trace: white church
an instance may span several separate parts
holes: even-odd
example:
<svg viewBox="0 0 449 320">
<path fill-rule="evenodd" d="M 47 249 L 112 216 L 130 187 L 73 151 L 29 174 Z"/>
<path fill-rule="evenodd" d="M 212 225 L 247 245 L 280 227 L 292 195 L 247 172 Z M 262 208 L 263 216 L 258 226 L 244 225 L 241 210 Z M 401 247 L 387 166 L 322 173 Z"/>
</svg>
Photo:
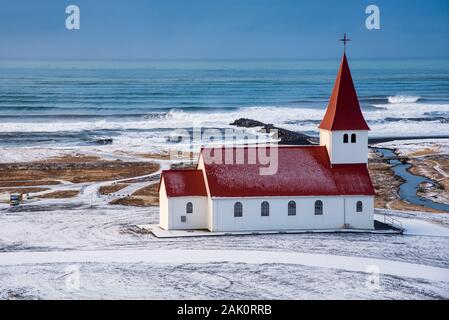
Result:
<svg viewBox="0 0 449 320">
<path fill-rule="evenodd" d="M 237 147 L 203 148 L 200 153 L 197 168 L 193 170 L 167 170 L 162 172 L 159 188 L 160 206 L 160 228 L 167 230 L 182 230 L 205 229 L 215 232 L 250 231 L 272 231 L 338 229 L 374 229 L 374 189 L 367 169 L 368 151 L 368 134 L 369 128 L 362 114 L 345 54 L 344 53 L 325 116 L 319 126 L 320 142 L 318 146 L 278 146 L 278 168 L 273 175 L 260 175 L 261 163 L 227 164 L 223 161 L 216 161 L 217 157 L 227 153 L 243 155 L 246 160 L 257 148 L 248 146 Z"/>
</svg>

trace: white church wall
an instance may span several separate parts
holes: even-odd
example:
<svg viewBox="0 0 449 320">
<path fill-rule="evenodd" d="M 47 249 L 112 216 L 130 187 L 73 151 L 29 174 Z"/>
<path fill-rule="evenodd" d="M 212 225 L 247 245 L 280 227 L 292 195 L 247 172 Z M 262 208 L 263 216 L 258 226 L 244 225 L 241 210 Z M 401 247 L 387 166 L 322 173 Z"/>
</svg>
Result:
<svg viewBox="0 0 449 320">
<path fill-rule="evenodd" d="M 345 201 L 346 221 L 350 226 L 351 228 L 362 229 L 374 229 L 374 196 L 355 196 L 353 197 L 347 197 Z M 357 212 L 357 202 L 362 200 L 362 212 Z"/>
<path fill-rule="evenodd" d="M 214 204 L 211 198 L 210 197 L 210 193 L 209 186 L 207 182 L 207 175 L 206 175 L 203 157 L 200 153 L 198 161 L 197 169 L 202 171 L 203 173 L 204 181 L 206 182 L 205 184 L 208 197 L 207 202 L 207 210 L 206 214 L 207 218 L 206 225 L 208 230 L 213 230 L 214 221 L 214 217 L 213 212 L 214 212 L 213 208 Z"/>
<path fill-rule="evenodd" d="M 219 214 L 214 214 L 218 212 L 219 212 L 219 202 L 215 201 L 213 201 L 213 223 L 211 232 L 212 231 L 217 230 L 217 227 L 219 219 Z"/>
<path fill-rule="evenodd" d="M 368 159 L 368 131 L 357 130 L 355 131 L 336 131 L 320 130 L 320 145 L 326 145 L 328 151 L 330 156 L 331 163 L 335 164 L 356 163 L 367 163 Z M 356 134 L 356 143 L 351 143 L 351 135 Z M 344 134 L 348 134 L 348 143 L 344 143 Z"/>
<path fill-rule="evenodd" d="M 169 222 L 170 213 L 169 215 L 168 201 L 165 188 L 164 180 L 162 179 L 159 191 L 159 213 L 160 211 L 159 220 L 159 226 L 167 231 L 170 227 Z"/>
<path fill-rule="evenodd" d="M 214 203 L 211 198 L 208 198 L 207 201 L 207 214 L 206 212 L 207 218 L 207 229 L 209 230 L 213 230 L 214 218 L 213 212 L 215 211 L 213 209 Z"/>
<path fill-rule="evenodd" d="M 177 229 L 207 229 L 208 198 L 206 197 L 190 196 L 192 197 L 169 197 L 168 200 L 170 214 L 171 218 L 170 229 L 176 230 Z M 186 213 L 186 206 L 189 201 L 193 204 L 193 213 Z M 181 216 L 185 216 L 186 221 L 182 223 Z"/>
<path fill-rule="evenodd" d="M 213 198 L 216 220 L 216 223 L 212 231 L 236 231 L 265 230 L 287 230 L 300 229 L 304 230 L 313 229 L 332 229 L 341 228 L 344 223 L 344 202 L 343 197 L 334 197 L 326 196 L 324 197 L 280 197 L 258 198 L 235 199 L 227 198 Z M 239 200 L 243 206 L 243 217 L 234 217 L 234 205 Z M 270 205 L 270 216 L 261 216 L 261 202 L 268 201 Z M 323 201 L 323 215 L 315 215 L 314 209 L 316 199 Z M 288 202 L 292 200 L 296 202 L 296 216 L 288 216 Z"/>
<path fill-rule="evenodd" d="M 326 146 L 330 159 L 331 157 L 332 151 L 331 136 L 331 132 L 327 130 L 323 130 L 321 129 L 319 130 L 320 138 L 320 145 L 322 146 Z"/>
<path fill-rule="evenodd" d="M 160 198 L 160 227 L 164 229 L 207 229 L 212 231 L 290 230 L 335 229 L 342 228 L 345 222 L 350 228 L 363 229 L 373 229 L 374 209 L 374 196 L 328 197 L 281 197 L 237 199 L 227 198 L 187 197 L 166 198 L 165 189 L 162 182 Z M 264 200 L 270 203 L 270 216 L 261 216 L 261 204 Z M 243 217 L 234 217 L 234 205 L 239 200 L 243 206 Z M 314 215 L 315 200 L 321 200 L 323 204 L 323 215 Z M 296 216 L 288 216 L 288 203 L 291 199 L 296 202 Z M 186 214 L 186 204 L 191 201 L 193 205 L 193 214 Z M 362 201 L 363 211 L 357 213 L 357 201 Z M 186 222 L 181 222 L 181 216 L 186 216 Z"/>
</svg>

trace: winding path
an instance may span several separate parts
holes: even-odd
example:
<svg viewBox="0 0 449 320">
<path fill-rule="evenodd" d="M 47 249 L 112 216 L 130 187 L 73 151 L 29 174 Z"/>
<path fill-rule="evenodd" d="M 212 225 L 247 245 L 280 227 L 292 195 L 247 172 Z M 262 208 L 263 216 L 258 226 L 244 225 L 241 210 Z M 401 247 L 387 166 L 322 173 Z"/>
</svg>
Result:
<svg viewBox="0 0 449 320">
<path fill-rule="evenodd" d="M 348 271 L 369 273 L 376 272 L 387 275 L 438 281 L 449 282 L 449 269 L 424 265 L 388 260 L 324 254 L 317 254 L 294 252 L 234 250 L 185 250 L 179 249 L 167 250 L 160 249 L 156 250 L 111 250 L 89 251 L 12 252 L 0 253 L 0 265 L 5 266 L 32 264 L 71 263 L 129 263 L 172 264 L 184 264 L 188 263 L 199 264 L 219 262 L 224 263 L 228 262 L 235 263 L 262 264 L 285 264 L 309 266 L 344 270 Z"/>
</svg>

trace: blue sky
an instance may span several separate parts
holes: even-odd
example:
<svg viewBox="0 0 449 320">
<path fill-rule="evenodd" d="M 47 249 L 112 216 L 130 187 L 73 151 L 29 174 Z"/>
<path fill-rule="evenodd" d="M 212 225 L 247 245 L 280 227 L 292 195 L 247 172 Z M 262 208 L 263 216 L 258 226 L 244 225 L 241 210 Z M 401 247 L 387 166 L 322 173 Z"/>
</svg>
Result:
<svg viewBox="0 0 449 320">
<path fill-rule="evenodd" d="M 294 59 L 335 58 L 341 54 L 341 45 L 336 40 L 346 31 L 353 40 L 349 45 L 348 53 L 355 58 L 388 58 L 449 57 L 449 0 L 374 0 L 370 1 L 356 0 L 333 1 L 329 0 L 299 1 L 283 0 L 126 0 L 18 0 L 10 1 L 2 0 L 0 4 L 0 58 L 29 59 Z M 81 12 L 81 30 L 69 31 L 65 29 L 65 7 L 70 4 L 79 5 Z M 371 3 L 381 8 L 381 30 L 366 30 L 365 25 L 365 9 Z"/>
</svg>

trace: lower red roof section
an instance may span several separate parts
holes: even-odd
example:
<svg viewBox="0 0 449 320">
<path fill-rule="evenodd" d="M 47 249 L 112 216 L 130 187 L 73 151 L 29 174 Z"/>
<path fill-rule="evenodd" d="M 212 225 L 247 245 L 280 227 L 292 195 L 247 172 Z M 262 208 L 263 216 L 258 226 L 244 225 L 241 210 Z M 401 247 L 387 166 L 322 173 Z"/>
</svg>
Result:
<svg viewBox="0 0 449 320">
<path fill-rule="evenodd" d="M 204 161 L 209 190 L 212 197 L 249 197 L 272 196 L 310 196 L 355 195 L 374 195 L 374 189 L 367 169 L 366 164 L 331 165 L 329 159 L 326 147 L 322 146 L 298 146 L 294 147 L 272 147 L 271 152 L 277 152 L 278 171 L 272 175 L 261 175 L 259 169 L 267 166 L 262 164 L 258 161 L 254 164 L 248 164 L 248 148 L 233 148 L 234 160 L 238 152 L 244 155 L 245 164 L 224 164 L 226 149 L 229 153 L 229 148 L 204 148 L 201 153 Z M 221 154 L 221 161 L 217 161 Z"/>
<path fill-rule="evenodd" d="M 342 164 L 338 165 L 333 165 L 331 169 L 339 194 L 346 195 L 374 195 L 375 191 L 370 178 L 368 170 L 366 164 Z"/>
<path fill-rule="evenodd" d="M 161 181 L 163 180 L 166 191 L 167 197 L 197 196 L 207 196 L 207 193 L 202 170 L 163 170 L 161 177 Z"/>
</svg>

